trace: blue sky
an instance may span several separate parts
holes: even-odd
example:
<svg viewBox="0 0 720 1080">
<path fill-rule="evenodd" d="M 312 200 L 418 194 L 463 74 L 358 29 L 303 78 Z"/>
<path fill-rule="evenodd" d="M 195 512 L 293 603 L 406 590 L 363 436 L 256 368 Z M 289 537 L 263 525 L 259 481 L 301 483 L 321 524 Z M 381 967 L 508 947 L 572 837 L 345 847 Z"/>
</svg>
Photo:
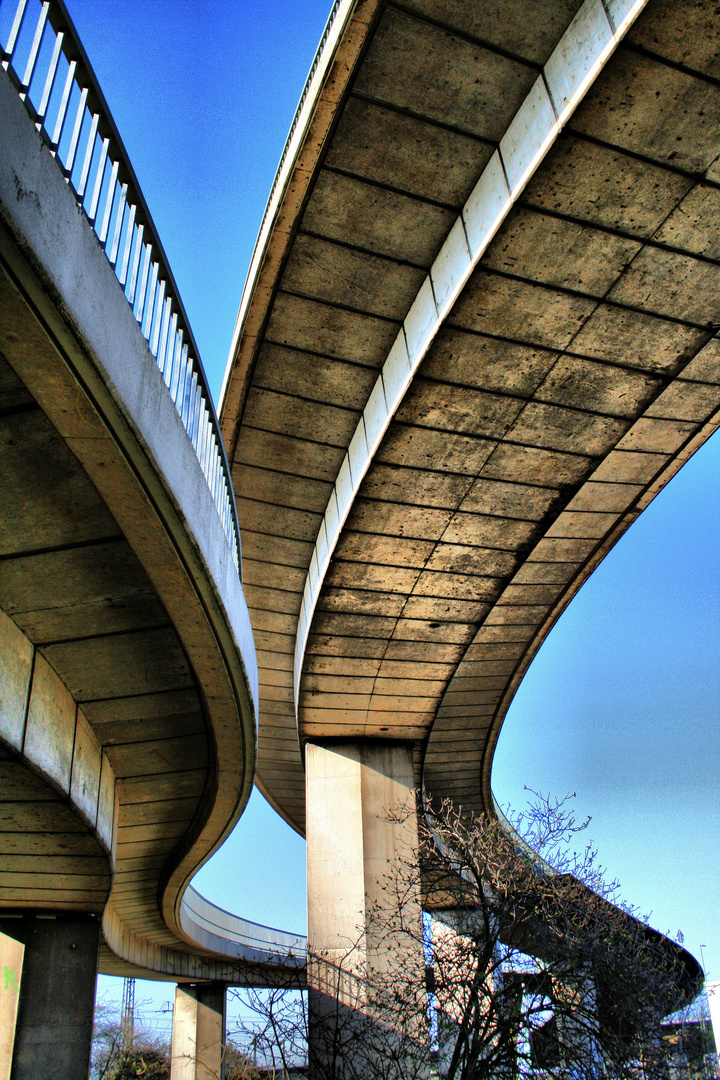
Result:
<svg viewBox="0 0 720 1080">
<path fill-rule="evenodd" d="M 559 794 L 577 790 L 579 812 L 593 815 L 589 832 L 611 874 L 620 878 L 623 895 L 663 930 L 681 931 L 698 958 L 701 944 L 710 978 L 720 979 L 718 867 L 720 863 L 720 805 L 716 785 L 720 768 L 720 686 L 718 652 L 720 633 L 720 443 L 715 439 L 700 452 L 627 533 L 564 614 L 526 676 L 507 719 L 496 756 L 493 781 L 498 799 L 518 805 L 524 784 Z M 327 14 L 328 0 L 263 0 L 262 4 L 233 0 L 66 0 L 124 141 L 168 255 L 214 392 L 219 390 L 246 271 L 282 147 Z M 305 923 L 304 845 L 255 794 L 234 836 L 194 882 L 210 899 L 257 921 L 301 930 Z"/>
</svg>

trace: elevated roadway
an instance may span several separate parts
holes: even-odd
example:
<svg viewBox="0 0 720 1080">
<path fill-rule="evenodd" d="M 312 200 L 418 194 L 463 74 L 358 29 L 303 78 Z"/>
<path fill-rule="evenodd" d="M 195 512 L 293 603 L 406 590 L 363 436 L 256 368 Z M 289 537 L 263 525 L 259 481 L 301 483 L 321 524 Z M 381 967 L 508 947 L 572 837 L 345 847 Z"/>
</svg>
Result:
<svg viewBox="0 0 720 1080">
<path fill-rule="evenodd" d="M 195 982 L 263 985 L 303 981 L 304 941 L 225 914 L 188 887 L 189 880 L 232 830 L 250 796 L 255 768 L 258 688 L 254 643 L 241 581 L 241 549 L 233 491 L 219 429 L 194 341 L 159 240 L 109 112 L 62 4 L 19 3 L 3 56 L 0 91 L 0 598 L 0 929 L 24 942 L 26 953 L 14 1076 L 32 1075 L 43 1046 L 54 1045 L 59 1073 L 86 1076 L 95 974 L 101 972 Z M 71 940 L 78 969 L 56 958 Z M 77 980 L 77 992 L 69 1004 L 62 981 Z"/>
<path fill-rule="evenodd" d="M 258 651 L 260 686 L 258 785 L 293 827 L 305 831 L 304 744 L 335 738 L 411 741 L 417 781 L 431 797 L 447 797 L 471 811 L 492 813 L 491 765 L 498 732 L 519 682 L 552 625 L 600 560 L 687 458 L 717 428 L 720 385 L 718 222 L 720 133 L 718 27 L 706 5 L 691 1 L 456 4 L 450 0 L 337 3 L 283 157 L 241 306 L 220 412 L 244 536 L 245 588 Z"/>
</svg>

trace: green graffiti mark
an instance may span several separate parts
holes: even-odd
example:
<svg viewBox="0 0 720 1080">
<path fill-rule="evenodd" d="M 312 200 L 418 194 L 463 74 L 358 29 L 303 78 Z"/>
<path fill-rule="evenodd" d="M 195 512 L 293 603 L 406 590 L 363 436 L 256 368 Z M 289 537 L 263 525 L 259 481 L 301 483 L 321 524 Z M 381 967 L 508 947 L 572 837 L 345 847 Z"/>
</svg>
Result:
<svg viewBox="0 0 720 1080">
<path fill-rule="evenodd" d="M 19 992 L 18 983 L 18 976 L 17 972 L 5 965 L 3 969 L 4 986 L 4 990 L 8 990 L 17 994 Z"/>
</svg>

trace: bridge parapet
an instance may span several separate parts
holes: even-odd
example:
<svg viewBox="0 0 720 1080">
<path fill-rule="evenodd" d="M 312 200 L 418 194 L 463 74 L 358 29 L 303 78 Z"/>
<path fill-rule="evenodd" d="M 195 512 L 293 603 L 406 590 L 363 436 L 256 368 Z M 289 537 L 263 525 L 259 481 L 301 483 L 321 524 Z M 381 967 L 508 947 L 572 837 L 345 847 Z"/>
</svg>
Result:
<svg viewBox="0 0 720 1080">
<path fill-rule="evenodd" d="M 307 941 L 306 937 L 262 925 L 228 912 L 209 901 L 190 885 L 184 893 L 180 914 L 180 925 L 192 940 L 207 949 L 255 964 L 268 964 L 280 967 L 304 969 L 306 961 Z"/>
<path fill-rule="evenodd" d="M 92 228 L 141 329 L 191 441 L 209 487 L 237 569 L 241 575 L 241 541 L 229 468 L 207 380 L 180 296 L 153 221 L 109 109 L 62 0 L 10 0 L 4 6 L 7 21 L 0 16 L 0 34 L 4 26 L 7 38 L 0 41 L 1 61 Z M 11 20 L 6 15 L 15 4 Z"/>
</svg>

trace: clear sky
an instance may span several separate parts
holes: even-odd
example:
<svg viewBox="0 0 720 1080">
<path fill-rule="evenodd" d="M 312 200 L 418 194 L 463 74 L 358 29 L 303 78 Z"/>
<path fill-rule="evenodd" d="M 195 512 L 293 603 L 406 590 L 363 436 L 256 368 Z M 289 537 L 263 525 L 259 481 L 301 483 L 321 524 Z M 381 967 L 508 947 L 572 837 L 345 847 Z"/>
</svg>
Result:
<svg viewBox="0 0 720 1080">
<path fill-rule="evenodd" d="M 720 979 L 720 799 L 720 661 L 720 442 L 707 445 L 639 519 L 574 600 L 546 642 L 523 683 L 504 725 L 492 780 L 499 800 L 519 804 L 524 784 L 559 794 L 577 790 L 579 812 L 593 815 L 589 833 L 627 900 L 637 905 L 660 930 L 684 933 L 688 947 L 700 958 L 701 945 L 710 978 Z M 294 111 L 328 13 L 330 0 L 65 0 L 121 133 L 162 239 L 215 394 L 219 391 L 242 288 L 267 197 Z M 304 843 L 272 813 L 257 792 L 232 838 L 196 879 L 195 885 L 218 904 L 258 921 L 294 930 L 305 926 Z"/>
</svg>

